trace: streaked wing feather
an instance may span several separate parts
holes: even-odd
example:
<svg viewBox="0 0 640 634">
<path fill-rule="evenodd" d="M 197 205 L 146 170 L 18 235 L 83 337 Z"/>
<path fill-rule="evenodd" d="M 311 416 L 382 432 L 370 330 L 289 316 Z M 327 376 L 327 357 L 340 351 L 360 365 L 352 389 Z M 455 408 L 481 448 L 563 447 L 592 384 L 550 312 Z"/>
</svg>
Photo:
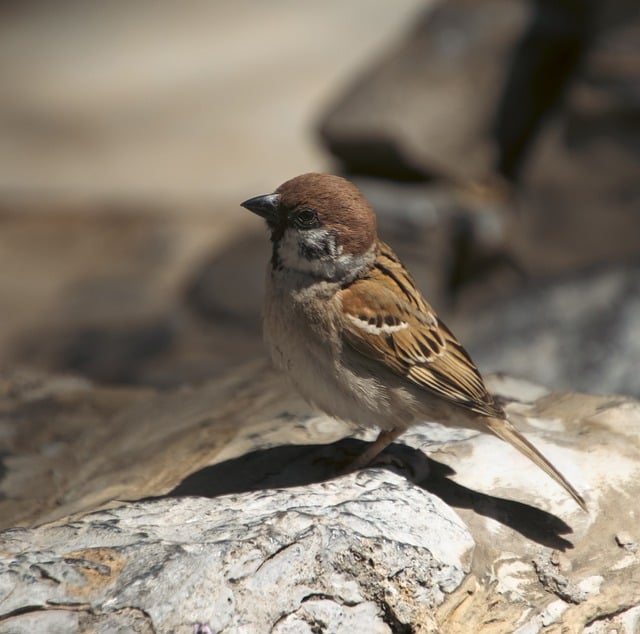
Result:
<svg viewBox="0 0 640 634">
<path fill-rule="evenodd" d="M 417 385 L 457 405 L 487 416 L 502 416 L 502 411 L 489 394 L 477 369 L 464 349 L 447 327 L 439 320 L 432 309 L 417 290 L 414 282 L 392 251 L 381 243 L 378 260 L 368 275 L 354 282 L 340 292 L 345 315 L 344 330 L 347 344 L 362 354 L 378 362 Z"/>
</svg>

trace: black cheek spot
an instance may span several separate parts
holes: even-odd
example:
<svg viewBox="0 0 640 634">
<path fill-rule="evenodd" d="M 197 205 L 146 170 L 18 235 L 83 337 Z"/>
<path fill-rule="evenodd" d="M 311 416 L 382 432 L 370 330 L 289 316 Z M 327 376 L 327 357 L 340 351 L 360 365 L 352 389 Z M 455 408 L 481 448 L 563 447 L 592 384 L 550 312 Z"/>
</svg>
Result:
<svg viewBox="0 0 640 634">
<path fill-rule="evenodd" d="M 300 256 L 304 258 L 309 260 L 316 259 L 319 257 L 318 253 L 318 249 L 303 242 L 299 243 L 299 252 Z"/>
<path fill-rule="evenodd" d="M 333 255 L 335 251 L 335 238 L 331 235 L 327 235 L 322 241 L 305 241 L 303 237 L 299 240 L 298 249 L 300 256 L 309 260 L 322 259 Z"/>
<path fill-rule="evenodd" d="M 385 325 L 389 326 L 393 326 L 397 325 L 398 321 L 393 315 L 388 314 L 384 316 L 384 321 Z"/>
</svg>

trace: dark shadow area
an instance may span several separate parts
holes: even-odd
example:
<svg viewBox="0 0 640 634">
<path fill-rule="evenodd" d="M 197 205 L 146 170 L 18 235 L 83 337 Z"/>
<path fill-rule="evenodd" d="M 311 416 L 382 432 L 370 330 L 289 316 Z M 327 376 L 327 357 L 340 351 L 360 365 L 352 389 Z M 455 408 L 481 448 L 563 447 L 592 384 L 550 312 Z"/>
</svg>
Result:
<svg viewBox="0 0 640 634">
<path fill-rule="evenodd" d="M 518 501 L 504 499 L 475 491 L 457 483 L 447 477 L 453 472 L 449 466 L 429 459 L 431 470 L 429 479 L 421 484 L 424 489 L 436 495 L 451 507 L 469 509 L 482 516 L 490 518 L 516 531 L 525 537 L 544 546 L 563 551 L 573 548 L 573 544 L 562 536 L 573 533 L 573 529 L 560 518 L 548 512 Z"/>
<path fill-rule="evenodd" d="M 166 496 L 168 497 L 191 496 L 213 497 L 259 490 L 303 486 L 335 478 L 345 461 L 363 451 L 367 443 L 358 439 L 347 438 L 330 445 L 285 445 L 257 451 L 204 468 L 188 476 Z M 389 464 L 380 465 L 405 476 L 425 490 L 438 496 L 449 506 L 459 509 L 469 509 L 480 515 L 493 519 L 544 546 L 564 551 L 574 546 L 561 535 L 573 533 L 571 527 L 555 515 L 523 503 L 496 497 L 475 491 L 455 482 L 448 477 L 456 472 L 445 464 L 429 459 L 420 451 L 405 445 L 395 443 L 383 453 Z M 405 465 L 407 469 L 398 467 L 398 463 Z"/>
</svg>

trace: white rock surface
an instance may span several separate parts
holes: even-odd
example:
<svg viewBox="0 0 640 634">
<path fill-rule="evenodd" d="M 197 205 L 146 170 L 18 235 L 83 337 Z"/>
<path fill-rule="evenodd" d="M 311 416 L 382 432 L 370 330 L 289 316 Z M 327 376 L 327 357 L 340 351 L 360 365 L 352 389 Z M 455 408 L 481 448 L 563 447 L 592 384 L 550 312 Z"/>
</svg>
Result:
<svg viewBox="0 0 640 634">
<path fill-rule="evenodd" d="M 213 632 L 393 632 L 412 623 L 428 622 L 430 611 L 459 586 L 470 568 L 473 540 L 459 517 L 445 503 L 392 472 L 377 469 L 329 482 L 288 489 L 247 493 L 214 498 L 170 498 L 136 503 L 87 515 L 77 520 L 35 529 L 11 529 L 0 535 L 0 632 L 71 631 L 91 626 L 100 631 Z"/>
</svg>

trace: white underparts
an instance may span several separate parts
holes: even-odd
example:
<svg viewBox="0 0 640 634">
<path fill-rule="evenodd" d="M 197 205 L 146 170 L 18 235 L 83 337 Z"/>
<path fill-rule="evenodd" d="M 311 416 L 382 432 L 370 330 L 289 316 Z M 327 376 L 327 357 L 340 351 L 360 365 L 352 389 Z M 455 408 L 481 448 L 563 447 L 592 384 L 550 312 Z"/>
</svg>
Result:
<svg viewBox="0 0 640 634">
<path fill-rule="evenodd" d="M 356 316 L 348 314 L 347 316 L 351 322 L 369 334 L 378 335 L 385 335 L 390 334 L 407 329 L 409 325 L 407 322 L 402 322 L 398 324 L 388 325 L 390 324 L 383 324 L 380 326 L 371 323 Z"/>
</svg>

